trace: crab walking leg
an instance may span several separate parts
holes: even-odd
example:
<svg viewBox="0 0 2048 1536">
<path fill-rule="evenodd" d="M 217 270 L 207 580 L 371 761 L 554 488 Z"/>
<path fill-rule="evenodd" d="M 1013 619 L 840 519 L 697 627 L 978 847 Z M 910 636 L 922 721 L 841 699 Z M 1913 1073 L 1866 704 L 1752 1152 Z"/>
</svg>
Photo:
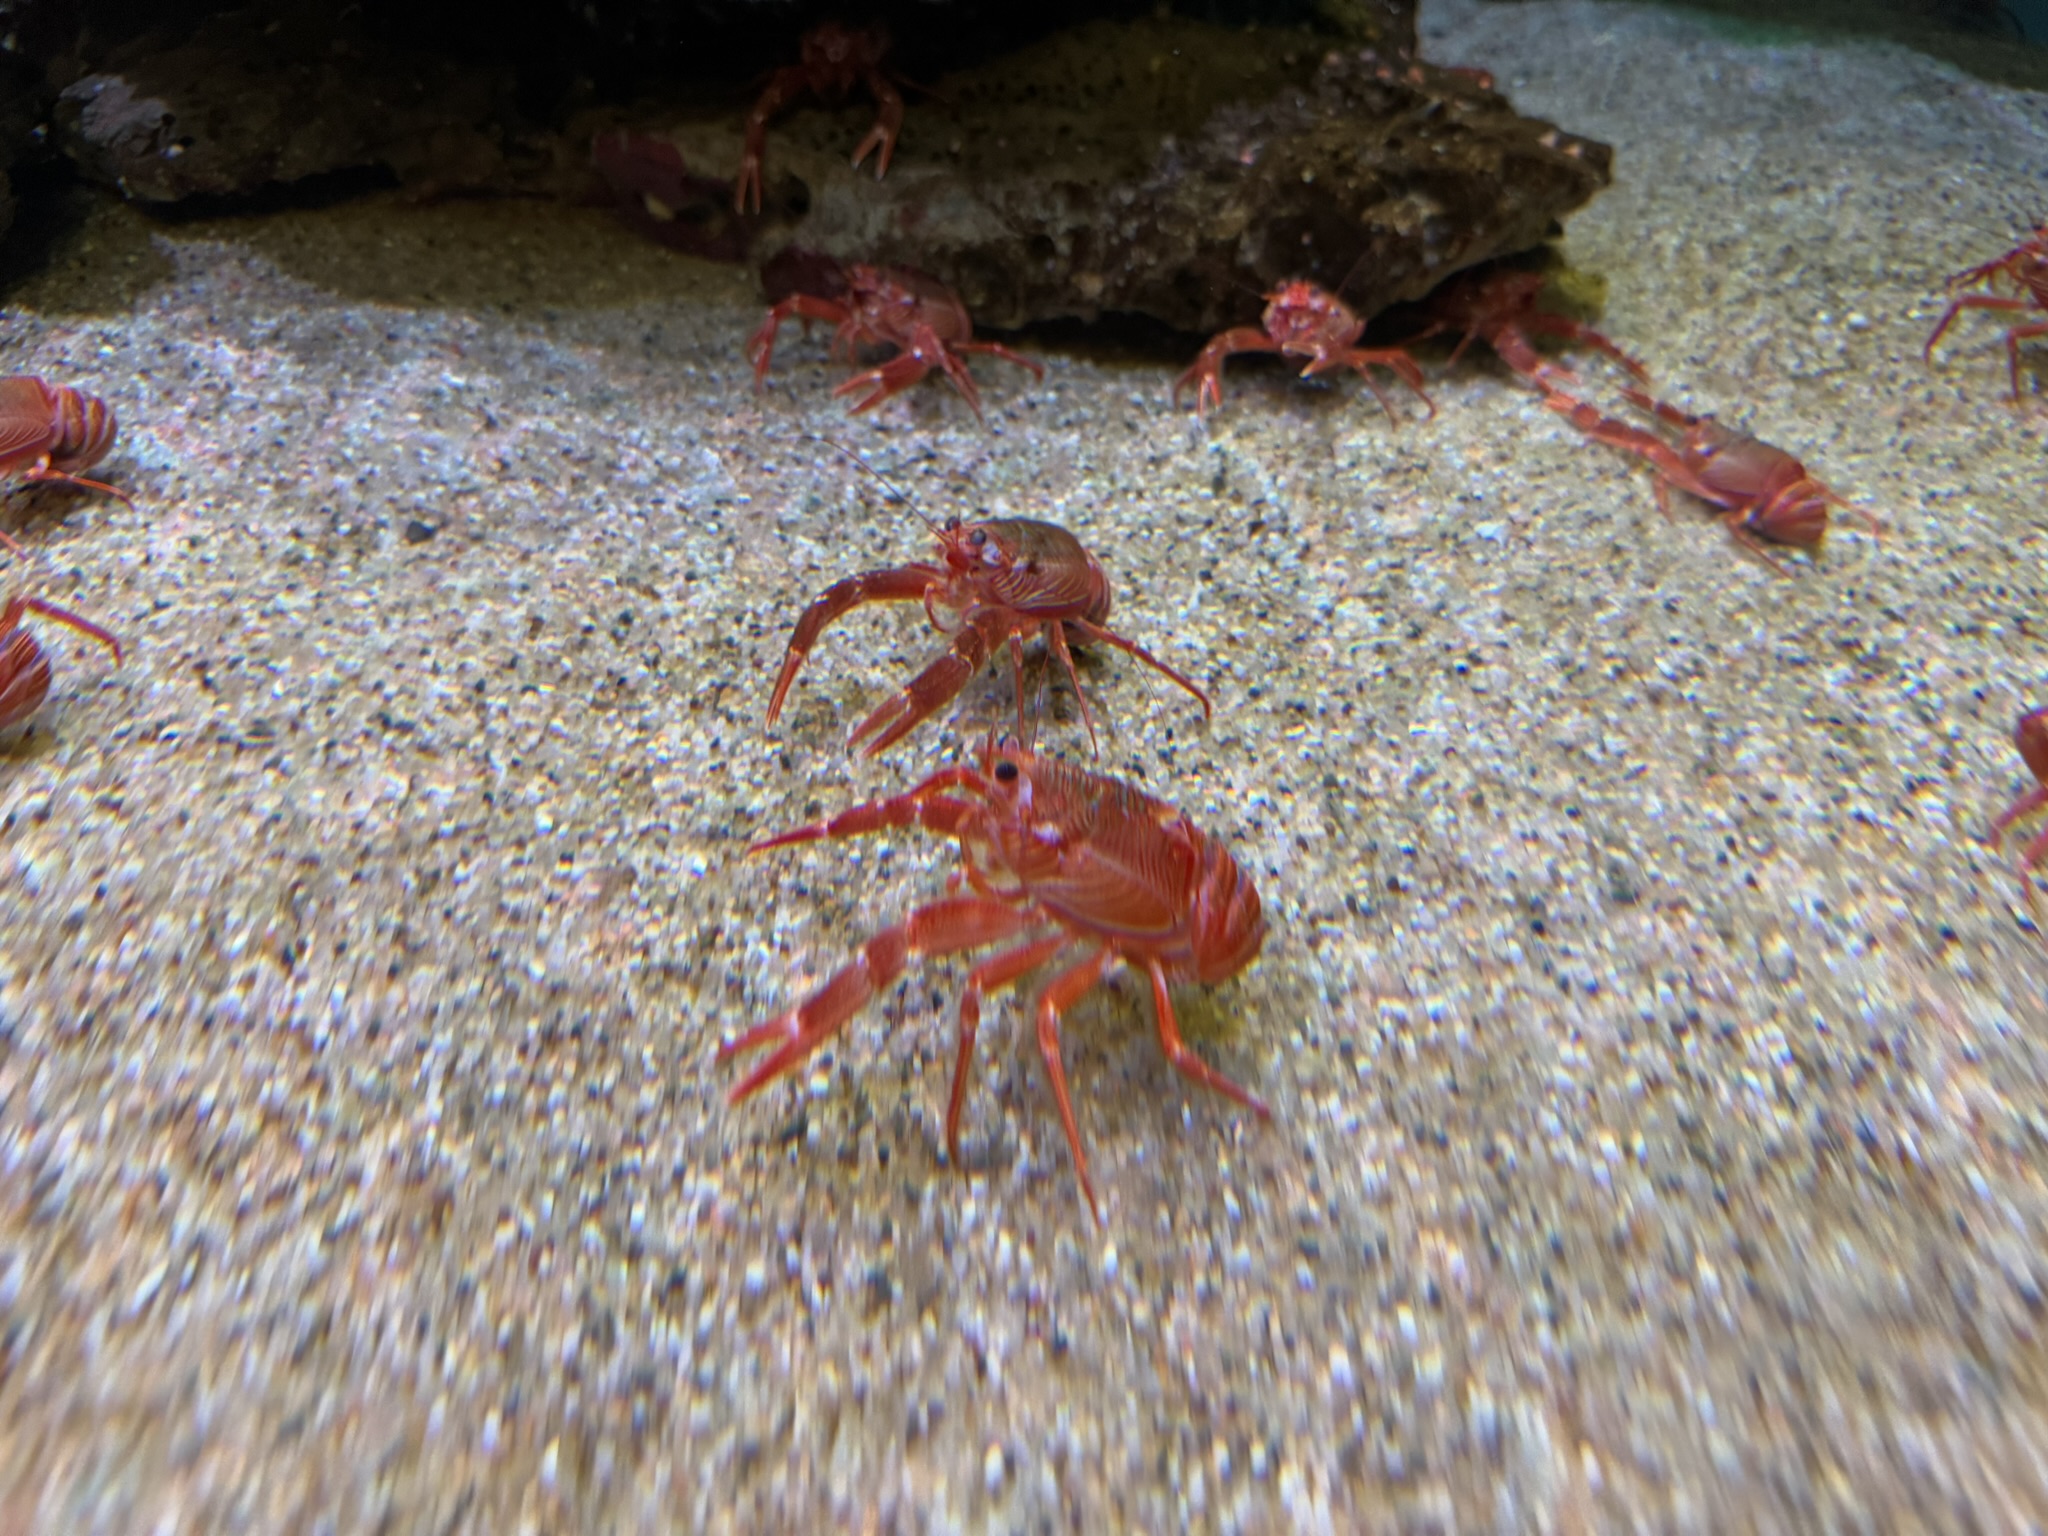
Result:
<svg viewBox="0 0 2048 1536">
<path fill-rule="evenodd" d="M 946 573 L 933 565 L 915 564 L 909 566 L 871 571 L 844 579 L 832 585 L 806 608 L 795 626 L 767 712 L 766 723 L 773 726 L 780 714 L 789 688 L 823 631 L 846 613 L 867 603 L 924 600 L 928 608 L 933 588 L 944 585 Z"/>
<path fill-rule="evenodd" d="M 1986 310 L 2007 312 L 2031 310 L 2034 306 L 2030 299 L 1986 294 L 1966 294 L 1953 300 L 1923 347 L 1923 360 L 1930 362 L 1935 346 L 1957 318 L 1966 310 Z M 1953 282 L 1981 281 L 1990 271 L 1980 268 L 1958 276 Z M 2014 347 L 2014 389 L 2017 394 L 2017 353 Z M 1996 270 L 1998 264 L 1992 264 L 1991 270 Z"/>
<path fill-rule="evenodd" d="M 0 634 L 14 628 L 22 613 L 32 613 L 42 616 L 95 640 L 107 648 L 117 665 L 123 660 L 123 649 L 118 639 L 102 627 L 67 609 L 39 598 L 19 597 L 10 600 L 0 615 Z"/>
<path fill-rule="evenodd" d="M 974 949 L 1014 936 L 1032 923 L 1032 915 L 1005 901 L 972 896 L 945 899 L 914 910 L 905 922 L 876 934 L 863 946 L 857 958 L 800 1005 L 721 1046 L 716 1057 L 721 1061 L 780 1041 L 780 1046 L 730 1091 L 729 1102 L 738 1103 L 796 1067 L 901 975 L 912 956 L 951 954 Z"/>
<path fill-rule="evenodd" d="M 1566 364 L 1549 360 L 1537 352 L 1527 336 L 1518 328 L 1504 328 L 1490 338 L 1490 344 L 1498 357 L 1517 374 L 1547 390 L 1555 387 L 1558 379 L 1575 386 L 1580 382 L 1578 374 Z M 1446 365 L 1455 367 L 1461 355 L 1480 333 L 1469 330 L 1453 351 Z"/>
<path fill-rule="evenodd" d="M 1065 633 L 1064 623 L 1054 622 L 1046 626 L 1048 646 L 1064 667 L 1076 695 L 1093 752 L 1099 757 L 1099 747 L 1093 718 Z M 1020 690 L 1019 706 L 1021 716 L 1022 699 Z"/>
<path fill-rule="evenodd" d="M 773 347 L 781 323 L 794 315 L 807 323 L 814 320 L 837 325 L 845 323 L 847 313 L 844 306 L 829 299 L 799 293 L 793 294 L 774 305 L 748 344 L 748 354 L 753 361 L 757 390 L 762 389 L 771 364 Z"/>
<path fill-rule="evenodd" d="M 1197 399 L 1198 416 L 1211 405 L 1220 406 L 1222 399 L 1222 364 L 1229 356 L 1247 352 L 1277 353 L 1284 349 L 1260 328 L 1246 326 L 1228 330 L 1212 339 L 1189 367 L 1177 378 L 1172 391 L 1172 402 L 1177 406 L 1182 390 L 1192 382 L 1198 382 Z"/>
<path fill-rule="evenodd" d="M 801 64 L 779 68 L 747 117 L 740 174 L 735 187 L 734 212 L 742 214 L 761 211 L 762 166 L 766 130 L 773 117 L 809 85 L 809 73 Z M 751 197 L 752 209 L 747 206 Z"/>
<path fill-rule="evenodd" d="M 2009 369 L 2012 394 L 2016 404 L 2021 400 L 2020 387 L 2020 345 L 2023 340 L 2028 340 L 2048 335 L 2048 320 L 2015 326 L 2008 329 L 2006 339 L 2009 356 Z M 97 485 L 97 482 L 77 481 L 83 485 Z M 111 491 L 112 487 L 99 487 Z M 113 491 L 118 496 L 122 493 Z"/>
<path fill-rule="evenodd" d="M 1013 678 L 1013 690 L 1017 719 L 1017 734 L 1020 741 L 1029 739 L 1030 734 L 1024 714 L 1024 664 L 1022 630 L 1020 626 L 1013 623 L 1009 630 L 1007 646 L 1011 662 Z M 1053 628 L 1057 630 L 1059 626 L 1055 624 Z"/>
<path fill-rule="evenodd" d="M 1564 316 L 1541 310 L 1532 310 L 1521 318 L 1520 324 L 1527 329 L 1573 343 L 1582 343 L 1606 355 L 1638 380 L 1648 382 L 1649 375 L 1646 365 L 1602 334 Z"/>
<path fill-rule="evenodd" d="M 985 421 L 977 388 L 963 361 L 957 356 L 958 346 L 949 347 L 928 324 L 914 325 L 896 358 L 849 378 L 833 390 L 834 398 L 867 390 L 871 391 L 851 408 L 856 415 L 871 409 L 891 396 L 919 382 L 935 368 L 943 372 L 973 409 L 978 421 Z"/>
<path fill-rule="evenodd" d="M 1364 382 L 1390 419 L 1398 424 L 1399 420 L 1389 397 L 1371 372 L 1373 366 L 1385 367 L 1423 399 L 1433 418 L 1437 409 L 1426 391 L 1419 365 L 1402 349 L 1368 349 L 1352 347 L 1313 358 L 1301 371 L 1300 377 L 1306 378 L 1344 367 L 1351 367 Z"/>
<path fill-rule="evenodd" d="M 2044 831 L 2029 842 L 2021 852 L 2020 861 L 2023 888 L 2025 892 L 2030 913 L 2038 915 L 2037 889 L 2032 878 L 2032 872 L 2044 859 L 2048 859 L 2048 831 Z"/>
<path fill-rule="evenodd" d="M 1262 1101 L 1201 1060 L 1186 1045 L 1180 1033 L 1171 1001 L 1164 967 L 1156 957 L 1148 964 L 1153 994 L 1157 1029 L 1162 1047 L 1174 1069 L 1190 1080 L 1221 1094 L 1265 1118 L 1270 1118 L 1270 1110 Z"/>
<path fill-rule="evenodd" d="M 2048 805 L 2048 787 L 2037 787 L 2027 793 L 1996 817 L 1992 824 L 1989 839 L 1994 849 L 2002 843 L 2005 831 L 2013 822 Z"/>
<path fill-rule="evenodd" d="M 133 510 L 135 505 L 131 497 L 121 490 L 107 483 L 68 473 L 51 467 L 47 455 L 26 470 L 22 478 L 29 483 L 64 484 L 83 489 L 103 492 L 117 498 Z"/>
<path fill-rule="evenodd" d="M 854 151 L 851 164 L 857 169 L 869 153 L 879 148 L 875 174 L 878 181 L 885 176 L 901 129 L 905 109 L 902 97 L 891 82 L 877 70 L 869 69 L 864 78 L 877 104 L 876 120 Z"/>
<path fill-rule="evenodd" d="M 1616 418 L 1604 416 L 1592 404 L 1555 392 L 1545 394 L 1543 404 L 1565 417 L 1573 427 L 1597 441 L 1648 460 L 1670 484 L 1717 507 L 1728 507 L 1729 499 L 1725 493 L 1704 482 L 1666 441 Z"/>
<path fill-rule="evenodd" d="M 1022 367 L 1032 372 L 1036 379 L 1042 380 L 1045 375 L 1045 367 L 1036 361 L 1017 353 L 1005 345 L 991 341 L 969 341 L 954 344 L 953 351 L 990 355 Z"/>
<path fill-rule="evenodd" d="M 1052 980 L 1041 995 L 1037 1012 L 1037 1041 L 1051 1081 L 1059 1114 L 1075 1163 L 1078 1178 L 1098 1226 L 1102 1219 L 1076 1122 L 1061 1055 L 1060 1027 L 1062 1015 L 1100 982 L 1119 961 L 1113 949 L 1103 947 Z"/>
<path fill-rule="evenodd" d="M 1031 941 L 984 961 L 970 971 L 960 1004 L 958 1049 L 945 1124 L 948 1160 L 959 1165 L 959 1126 L 977 1036 L 982 1001 L 987 994 L 1003 989 L 1055 957 L 1072 942 L 1068 935 L 1059 933 Z M 1035 917 L 1027 927 L 1043 920 Z"/>
<path fill-rule="evenodd" d="M 1213 716 L 1212 703 L 1206 692 L 1188 678 L 1163 662 L 1151 652 L 1118 634 L 1084 619 L 1068 619 L 1067 623 L 1086 639 L 1115 647 L 1156 670 L 1194 697 L 1202 706 L 1205 720 Z"/>
</svg>

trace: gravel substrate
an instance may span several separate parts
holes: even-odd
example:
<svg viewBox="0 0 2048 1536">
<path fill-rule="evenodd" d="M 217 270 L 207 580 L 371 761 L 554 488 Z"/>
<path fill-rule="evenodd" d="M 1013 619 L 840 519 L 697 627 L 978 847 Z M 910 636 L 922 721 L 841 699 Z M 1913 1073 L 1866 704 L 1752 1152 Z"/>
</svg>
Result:
<svg viewBox="0 0 2048 1536">
<path fill-rule="evenodd" d="M 1169 366 L 1045 351 L 1047 382 L 980 359 L 988 431 L 937 381 L 849 422 L 822 336 L 787 332 L 764 394 L 741 353 L 760 310 L 746 279 L 640 244 L 600 214 L 535 205 L 366 205 L 164 230 L 108 206 L 10 298 L 0 365 L 105 393 L 125 424 L 107 473 L 139 501 L 23 493 L 3 515 L 36 554 L 6 574 L 115 628 L 125 665 L 47 625 L 57 687 L 32 733 L 0 750 L 0 1532 L 2014 1529 L 2045 1511 L 2043 942 L 1984 826 L 2027 783 L 2009 729 L 2041 693 L 2043 405 L 2010 408 L 1996 320 L 1972 316 L 1923 364 L 1946 273 L 1994 255 L 2042 211 L 2048 105 L 1893 47 L 1749 33 L 1616 3 L 1444 4 L 1424 13 L 1429 56 L 1493 70 L 1520 107 L 1617 145 L 1617 185 L 1571 223 L 1565 256 L 1607 287 L 1603 329 L 1648 361 L 1664 395 L 1754 429 L 1885 521 L 1784 580 L 1746 559 L 1695 505 L 1661 519 L 1642 468 L 1586 441 L 1483 354 L 1432 384 L 1441 413 L 1393 428 L 1353 379 L 1315 386 L 1243 360 L 1207 426 L 1168 405 Z M 849 618 L 818 648 L 777 730 L 761 720 L 789 624 L 829 580 L 922 553 L 926 536 L 829 442 L 852 445 L 938 516 L 982 506 L 1071 526 L 1110 568 L 1120 627 L 1215 693 L 1212 727 L 1157 675 L 1113 654 L 1085 669 L 1109 725 L 1100 765 L 1184 807 L 1258 879 L 1273 933 L 1252 971 L 1180 1000 L 1197 1051 L 1273 1104 L 1263 1124 L 1173 1075 L 1129 979 L 1069 1018 L 1066 1055 L 1107 1224 L 1088 1220 L 1020 1000 L 985 1015 L 962 1171 L 939 1146 L 961 965 L 922 965 L 788 1086 L 729 1109 L 716 1043 L 800 997 L 875 928 L 942 891 L 951 854 L 917 834 L 742 857 L 751 838 L 907 785 L 1010 707 L 1002 672 L 878 764 L 849 758 L 844 730 L 940 645 L 913 608 Z M 1049 742 L 1086 757 L 1069 698 Z"/>
</svg>

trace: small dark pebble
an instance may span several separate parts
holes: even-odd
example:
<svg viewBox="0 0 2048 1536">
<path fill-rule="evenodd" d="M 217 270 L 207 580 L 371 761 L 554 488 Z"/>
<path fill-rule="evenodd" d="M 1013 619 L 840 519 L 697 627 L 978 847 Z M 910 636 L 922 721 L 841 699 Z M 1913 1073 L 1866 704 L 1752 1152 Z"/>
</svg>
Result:
<svg viewBox="0 0 2048 1536">
<path fill-rule="evenodd" d="M 438 531 L 436 526 L 417 519 L 407 521 L 404 533 L 404 539 L 409 544 L 422 544 L 432 539 Z"/>
</svg>

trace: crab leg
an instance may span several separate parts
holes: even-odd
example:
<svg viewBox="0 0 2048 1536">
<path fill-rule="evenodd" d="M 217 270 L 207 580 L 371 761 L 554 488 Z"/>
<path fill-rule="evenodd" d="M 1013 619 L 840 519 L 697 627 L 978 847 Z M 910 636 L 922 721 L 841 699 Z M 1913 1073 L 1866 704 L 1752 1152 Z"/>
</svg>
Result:
<svg viewBox="0 0 2048 1536">
<path fill-rule="evenodd" d="M 1543 404 L 1564 416 L 1576 429 L 1598 441 L 1649 460 L 1663 480 L 1717 507 L 1728 508 L 1729 496 L 1706 483 L 1686 465 L 1680 454 L 1662 439 L 1618 419 L 1604 416 L 1589 403 L 1555 392 L 1546 392 Z"/>
<path fill-rule="evenodd" d="M 856 415 L 871 409 L 894 394 L 913 386 L 935 368 L 943 371 L 973 409 L 978 421 L 985 421 L 975 384 L 965 365 L 929 325 L 915 324 L 897 356 L 882 364 L 850 378 L 833 390 L 835 398 L 870 389 L 870 393 L 851 408 Z"/>
<path fill-rule="evenodd" d="M 45 457 L 25 470 L 23 478 L 28 482 L 66 484 L 83 489 L 104 492 L 120 500 L 133 511 L 135 503 L 128 494 L 107 483 L 67 473 L 51 468 L 49 458 Z"/>
<path fill-rule="evenodd" d="M 895 695 L 865 718 L 849 737 L 849 745 L 858 745 L 873 734 L 863 749 L 863 756 L 873 757 L 891 746 L 962 691 L 1011 631 L 1014 621 L 1011 610 L 983 607 L 969 609 L 951 646 Z"/>
<path fill-rule="evenodd" d="M 1771 553 L 1763 541 L 1750 525 L 1756 514 L 1754 509 L 1740 509 L 1726 514 L 1724 520 L 1732 537 L 1741 549 L 1763 563 L 1777 575 L 1789 578 L 1792 574 L 1782 562 Z"/>
<path fill-rule="evenodd" d="M 729 1092 L 729 1103 L 739 1103 L 777 1077 L 791 1071 L 900 976 L 913 956 L 950 954 L 978 948 L 1015 935 L 1033 922 L 1030 915 L 1003 901 L 971 896 L 944 899 L 914 910 L 905 922 L 877 933 L 862 948 L 855 960 L 797 1007 L 721 1045 L 716 1058 L 721 1061 L 780 1041 L 780 1046 Z"/>
<path fill-rule="evenodd" d="M 1262 1101 L 1198 1058 L 1186 1045 L 1179 1031 L 1162 962 L 1154 956 L 1148 964 L 1155 1006 L 1155 1020 L 1162 1048 L 1174 1069 L 1190 1080 L 1221 1094 L 1266 1118 L 1270 1118 L 1270 1110 Z"/>
<path fill-rule="evenodd" d="M 2038 915 L 2038 908 L 2036 887 L 2032 878 L 2032 871 L 2048 857 L 2048 831 L 2044 831 L 2029 842 L 2022 851 L 2020 857 L 2020 866 L 2023 888 L 2028 904 L 2030 914 Z"/>
<path fill-rule="evenodd" d="M 853 154 L 852 165 L 857 169 L 872 150 L 880 149 L 875 172 L 878 182 L 886 174 L 902 124 L 904 113 L 903 99 L 892 83 L 878 70 L 871 69 L 866 72 L 866 82 L 877 104 L 876 120 Z"/>
<path fill-rule="evenodd" d="M 1931 362 L 1932 351 L 1941 338 L 1963 311 L 1973 309 L 2000 311 L 2030 310 L 2034 306 L 2029 299 L 1986 294 L 1967 294 L 1953 300 L 1923 347 L 1923 360 Z M 1997 270 L 2001 264 L 1994 263 L 1985 268 L 1974 269 L 1968 273 L 1958 275 L 1952 282 L 1980 281 L 1993 270 Z"/>
<path fill-rule="evenodd" d="M 780 323 L 794 315 L 807 321 L 816 320 L 839 325 L 846 321 L 848 313 L 844 306 L 831 300 L 797 292 L 787 297 L 772 307 L 763 323 L 749 342 L 748 353 L 754 364 L 757 390 L 762 387 L 771 362 L 773 347 Z"/>
<path fill-rule="evenodd" d="M 71 611 L 40 598 L 18 597 L 9 600 L 0 613 L 0 635 L 13 630 L 24 612 L 38 614 L 99 642 L 110 650 L 116 663 L 120 663 L 123 657 L 122 646 L 116 637 L 98 625 Z"/>
<path fill-rule="evenodd" d="M 1994 849 L 2001 844 L 2006 829 L 2017 820 L 2048 805 L 2048 787 L 2038 787 L 2029 791 L 1996 817 L 1991 827 L 1989 839 Z"/>
<path fill-rule="evenodd" d="M 1373 366 L 1385 367 L 1403 381 L 1424 401 L 1433 417 L 1437 410 L 1426 392 L 1420 368 L 1404 350 L 1398 348 L 1374 349 L 1350 347 L 1315 358 L 1302 370 L 1300 377 L 1309 377 L 1341 367 L 1352 367 L 1364 381 L 1391 420 L 1399 421 L 1390 400 L 1370 371 Z"/>
<path fill-rule="evenodd" d="M 1532 310 L 1521 318 L 1521 324 L 1528 329 L 1577 344 L 1583 344 L 1601 352 L 1639 380 L 1647 382 L 1650 376 L 1645 365 L 1602 334 L 1565 316 L 1542 310 Z M 1501 352 L 1500 343 L 1495 341 L 1496 352 Z"/>
<path fill-rule="evenodd" d="M 750 212 L 759 213 L 761 208 L 762 166 L 766 129 L 771 119 L 808 86 L 809 73 L 801 64 L 779 68 L 747 117 L 740 174 L 735 186 L 734 212 L 743 214 Z M 750 211 L 747 205 L 750 194 L 753 206 Z"/>
<path fill-rule="evenodd" d="M 1100 982 L 1119 961 L 1114 951 L 1104 946 L 1053 979 L 1041 995 L 1037 1011 L 1037 1041 L 1049 1075 L 1061 1121 L 1074 1159 L 1078 1178 L 1098 1226 L 1102 1220 L 1074 1113 L 1061 1055 L 1060 1027 L 1062 1015 Z"/>
<path fill-rule="evenodd" d="M 1110 645 L 1123 651 L 1167 677 L 1196 699 L 1203 708 L 1205 720 L 1213 716 L 1212 703 L 1205 691 L 1184 675 L 1166 664 L 1145 648 L 1112 631 L 1080 618 L 1065 621 L 1086 639 Z"/>
<path fill-rule="evenodd" d="M 1045 375 L 1044 366 L 1031 358 L 1026 357 L 999 343 L 988 341 L 955 342 L 952 348 L 954 352 L 975 353 L 990 355 L 1022 367 L 1032 372 L 1035 378 L 1042 380 Z"/>
<path fill-rule="evenodd" d="M 1230 329 L 1212 338 L 1195 360 L 1176 380 L 1172 394 L 1173 403 L 1177 406 L 1182 390 L 1194 381 L 1198 381 L 1197 407 L 1199 416 L 1211 405 L 1220 406 L 1222 398 L 1221 380 L 1223 362 L 1231 355 L 1249 352 L 1278 353 L 1283 348 L 1260 328 L 1247 326 Z"/>
<path fill-rule="evenodd" d="M 857 606 L 878 602 L 929 600 L 933 588 L 944 584 L 947 575 L 937 567 L 926 563 L 866 572 L 835 583 L 809 605 L 796 623 L 767 712 L 766 723 L 772 726 L 780 715 L 788 690 L 824 629 Z"/>
<path fill-rule="evenodd" d="M 1072 940 L 1063 932 L 1027 942 L 984 961 L 970 971 L 960 1005 L 958 1050 L 945 1124 L 946 1144 L 949 1160 L 959 1165 L 959 1124 L 969 1077 L 983 998 L 989 993 L 1003 989 L 1057 956 Z"/>
</svg>

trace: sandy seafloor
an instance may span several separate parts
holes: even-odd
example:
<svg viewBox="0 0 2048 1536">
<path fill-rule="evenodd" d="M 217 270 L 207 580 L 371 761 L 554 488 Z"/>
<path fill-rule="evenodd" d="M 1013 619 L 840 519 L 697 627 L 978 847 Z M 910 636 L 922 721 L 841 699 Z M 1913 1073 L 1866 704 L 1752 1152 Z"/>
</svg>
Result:
<svg viewBox="0 0 2048 1536">
<path fill-rule="evenodd" d="M 1930 369 L 1919 357 L 1948 272 L 1994 254 L 2040 210 L 2048 105 L 1894 47 L 1736 34 L 1689 15 L 1578 1 L 1460 4 L 1425 15 L 1432 57 L 1493 68 L 1519 105 L 1617 145 L 1617 184 L 1570 222 L 1565 254 L 1607 284 L 1606 330 L 1648 359 L 1667 395 L 1752 426 L 1886 519 L 1886 539 L 1839 533 L 1815 570 L 1778 580 L 1695 510 L 1664 522 L 1639 468 L 1582 440 L 1490 360 L 1438 380 L 1439 416 L 1392 429 L 1353 382 L 1317 389 L 1248 363 L 1206 429 L 1167 404 L 1168 369 L 1051 353 L 1046 384 L 982 361 L 988 431 L 937 383 L 849 424 L 821 343 L 789 339 L 761 396 L 740 351 L 760 309 L 747 278 L 641 245 L 597 211 L 394 203 L 166 229 L 111 208 L 12 298 L 0 364 L 103 391 L 126 424 L 108 471 L 140 505 L 43 492 L 8 504 L 40 591 L 107 621 L 132 648 L 121 668 L 53 628 L 54 699 L 0 770 L 0 1531 L 1327 1530 L 2013 1530 L 2043 1518 L 2047 950 L 1984 826 L 2027 783 L 2009 729 L 2043 690 L 2040 462 L 2048 409 L 2011 410 L 1995 322 L 1967 320 Z M 1000 675 L 880 764 L 854 764 L 843 730 L 938 644 L 913 610 L 850 619 L 821 646 L 780 730 L 761 717 L 788 625 L 829 579 L 918 553 L 923 535 L 818 436 L 850 442 L 941 515 L 982 505 L 1067 523 L 1109 564 L 1122 626 L 1214 690 L 1216 721 L 1121 657 L 1086 674 L 1113 725 L 1101 764 L 1186 808 L 1255 874 L 1273 923 L 1264 957 L 1236 983 L 1181 995 L 1196 1048 L 1274 1105 L 1264 1125 L 1175 1078 L 1128 979 L 1069 1019 L 1066 1056 L 1108 1223 L 1089 1222 L 1019 1000 L 984 1019 L 963 1174 L 939 1150 L 960 966 L 924 966 L 787 1088 L 729 1109 L 717 1041 L 801 997 L 869 931 L 942 890 L 951 852 L 916 835 L 741 859 L 749 838 L 908 784 L 1008 705 Z"/>
</svg>

